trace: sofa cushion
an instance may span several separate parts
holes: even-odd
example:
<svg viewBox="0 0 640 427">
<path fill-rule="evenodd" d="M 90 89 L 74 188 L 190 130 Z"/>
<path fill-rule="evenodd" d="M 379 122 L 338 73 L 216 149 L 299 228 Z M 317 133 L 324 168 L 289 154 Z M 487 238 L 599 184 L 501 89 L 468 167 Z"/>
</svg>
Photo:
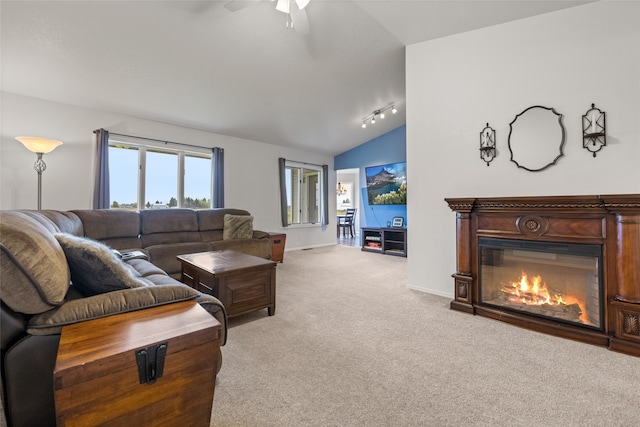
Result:
<svg viewBox="0 0 640 427">
<path fill-rule="evenodd" d="M 141 225 L 142 234 L 173 232 L 198 231 L 197 218 L 195 211 L 190 209 L 185 209 L 171 208 L 173 209 L 146 210 L 140 211 Z"/>
<path fill-rule="evenodd" d="M 224 214 L 224 221 L 223 240 L 240 239 L 251 239 L 253 235 L 253 216 L 249 215 L 238 215 Z"/>
<path fill-rule="evenodd" d="M 60 333 L 62 326 L 79 322 L 162 305 L 174 302 L 196 299 L 200 296 L 199 292 L 183 284 L 176 283 L 172 285 L 158 286 L 151 286 L 142 288 L 128 289 L 68 301 L 62 307 L 31 317 L 29 322 L 27 332 L 33 335 L 46 335 Z"/>
<path fill-rule="evenodd" d="M 83 224 L 80 218 L 74 213 L 70 211 L 44 210 L 38 211 L 38 213 L 52 221 L 58 228 L 57 232 L 73 234 L 79 236 L 84 236 L 84 231 Z"/>
<path fill-rule="evenodd" d="M 1 250 L 0 271 L 0 299 L 15 312 L 33 314 L 44 312 L 62 304 L 69 287 L 70 279 L 70 274 L 64 253 L 57 241 L 44 225 L 23 213 L 16 211 L 2 211 L 0 215 L 0 246 Z"/>
<path fill-rule="evenodd" d="M 141 278 L 134 268 L 125 263 L 105 244 L 86 238 L 63 233 L 58 233 L 54 235 L 64 250 L 71 274 L 71 279 L 75 287 L 85 296 L 90 296 L 125 289 L 149 286 L 148 282 Z"/>
<path fill-rule="evenodd" d="M 20 210 L 19 212 L 23 213 L 44 226 L 50 233 L 62 232 L 58 226 L 50 219 L 42 214 L 41 211 L 31 210 Z"/>
<path fill-rule="evenodd" d="M 158 245 L 201 241 L 196 214 L 194 210 L 173 208 L 169 209 L 161 209 L 155 210 L 151 209 L 140 211 L 141 229 L 141 239 L 142 247 L 146 249 L 151 246 Z"/>
<path fill-rule="evenodd" d="M 152 263 L 160 268 L 169 275 L 175 276 L 181 273 L 181 264 L 177 257 L 179 255 L 201 252 L 211 251 L 212 249 L 211 245 L 205 242 L 193 241 L 194 242 L 189 242 L 169 244 L 165 244 L 150 246 L 145 249 L 149 255 L 149 259 Z"/>
<path fill-rule="evenodd" d="M 98 209 L 94 210 L 77 210 L 71 211 L 81 219 L 84 229 L 84 235 L 92 239 L 100 241 L 115 249 L 121 250 L 126 249 L 138 249 L 142 247 L 139 236 L 140 232 L 140 217 L 138 211 L 133 211 L 114 209 Z"/>
<path fill-rule="evenodd" d="M 141 276 L 145 278 L 148 276 L 159 274 L 162 275 L 162 274 L 166 275 L 166 272 L 161 269 L 154 264 L 149 261 L 145 259 L 133 259 L 125 261 L 125 262 L 136 270 L 139 274 Z"/>
<path fill-rule="evenodd" d="M 221 232 L 224 228 L 224 217 L 226 214 L 237 215 L 251 215 L 248 211 L 239 209 L 227 208 L 216 208 L 212 209 L 204 209 L 196 211 L 198 222 L 199 231 L 202 232 L 216 230 Z"/>
</svg>

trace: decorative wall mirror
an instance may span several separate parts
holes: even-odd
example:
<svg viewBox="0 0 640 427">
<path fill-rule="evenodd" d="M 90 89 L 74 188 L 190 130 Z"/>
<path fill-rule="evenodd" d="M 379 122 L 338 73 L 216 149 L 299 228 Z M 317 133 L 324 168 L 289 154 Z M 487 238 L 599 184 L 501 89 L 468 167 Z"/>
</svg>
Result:
<svg viewBox="0 0 640 427">
<path fill-rule="evenodd" d="M 511 160 L 520 168 L 534 172 L 541 171 L 555 164 L 563 154 L 563 148 L 565 141 L 565 131 L 562 121 L 562 115 L 551 108 L 540 106 L 533 106 L 525 109 L 522 113 L 518 114 L 510 124 L 510 131 L 508 141 L 509 149 L 511 153 Z"/>
</svg>

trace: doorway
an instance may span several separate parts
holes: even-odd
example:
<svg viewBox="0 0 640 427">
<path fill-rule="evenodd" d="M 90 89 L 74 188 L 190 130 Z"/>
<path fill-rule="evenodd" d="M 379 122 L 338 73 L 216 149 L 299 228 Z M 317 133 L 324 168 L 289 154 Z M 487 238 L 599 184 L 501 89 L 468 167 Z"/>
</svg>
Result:
<svg viewBox="0 0 640 427">
<path fill-rule="evenodd" d="M 356 214 L 354 220 L 354 234 L 352 238 L 349 232 L 343 234 L 338 226 L 337 244 L 351 246 L 360 246 L 360 190 L 359 179 L 360 169 L 354 168 L 352 169 L 344 169 L 335 171 L 337 176 L 336 201 L 336 222 L 338 223 L 339 219 L 338 217 L 345 214 L 348 209 L 356 209 Z"/>
</svg>

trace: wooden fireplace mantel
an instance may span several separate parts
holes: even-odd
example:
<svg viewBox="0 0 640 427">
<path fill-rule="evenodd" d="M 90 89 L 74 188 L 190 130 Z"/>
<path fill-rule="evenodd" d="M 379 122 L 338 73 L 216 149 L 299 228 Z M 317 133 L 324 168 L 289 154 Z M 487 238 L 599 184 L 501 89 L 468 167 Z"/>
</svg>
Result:
<svg viewBox="0 0 640 427">
<path fill-rule="evenodd" d="M 561 196 L 482 198 L 449 198 L 445 199 L 451 209 L 456 212 L 456 271 L 453 275 L 455 296 L 451 304 L 452 309 L 493 318 L 536 330 L 611 348 L 611 349 L 640 357 L 640 194 L 621 194 L 615 195 Z M 515 315 L 482 305 L 478 297 L 478 240 L 481 237 L 571 243 L 580 243 L 602 245 L 604 264 L 604 332 L 586 330 L 524 315 Z"/>
</svg>

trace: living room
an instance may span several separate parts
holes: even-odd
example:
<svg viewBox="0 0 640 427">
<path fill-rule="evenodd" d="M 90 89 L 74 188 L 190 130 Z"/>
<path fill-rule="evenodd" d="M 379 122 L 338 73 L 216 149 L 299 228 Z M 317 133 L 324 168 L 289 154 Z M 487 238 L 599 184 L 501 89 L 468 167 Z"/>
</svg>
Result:
<svg viewBox="0 0 640 427">
<path fill-rule="evenodd" d="M 406 222 L 410 225 L 409 287 L 451 297 L 450 275 L 455 269 L 455 219 L 444 201 L 444 197 L 517 196 L 638 193 L 640 172 L 635 166 L 640 157 L 638 145 L 638 70 L 636 2 L 597 2 L 406 47 L 407 108 L 406 143 L 409 197 Z M 87 208 L 91 206 L 94 156 L 93 129 L 104 128 L 123 133 L 191 144 L 206 140 L 208 145 L 225 147 L 226 206 L 245 209 L 256 214 L 256 228 L 272 231 L 283 231 L 280 221 L 277 158 L 282 157 L 318 164 L 329 164 L 331 170 L 355 167 L 334 156 L 315 151 L 274 145 L 116 113 L 69 105 L 3 91 L 2 168 L 1 209 L 35 208 L 36 188 L 31 155 L 13 138 L 24 133 L 56 137 L 66 144 L 44 157 L 49 166 L 44 174 L 43 207 L 53 209 Z M 556 165 L 536 174 L 516 167 L 509 159 L 508 140 L 509 124 L 522 110 L 534 105 L 553 107 L 563 115 L 566 137 L 564 155 Z M 607 113 L 608 144 L 595 158 L 582 147 L 580 120 L 593 102 Z M 287 229 L 287 251 L 335 244 L 335 226 Z M 478 134 L 487 122 L 496 130 L 498 155 L 489 168 L 477 157 Z M 369 156 L 376 165 L 389 162 L 377 149 Z M 360 225 L 374 226 L 362 211 Z M 329 198 L 329 212 L 336 211 L 335 200 Z M 334 174 L 329 177 L 329 188 L 337 186 Z M 246 181 L 252 182 L 252 192 L 245 191 Z M 256 177 L 247 179 L 250 170 Z"/>
<path fill-rule="evenodd" d="M 597 1 L 554 12 L 406 46 L 406 155 L 409 193 L 406 216 L 410 253 L 407 259 L 407 287 L 446 298 L 454 297 L 452 273 L 456 272 L 456 216 L 447 205 L 444 198 L 621 194 L 640 194 L 640 24 L 640 3 L 633 1 Z M 366 166 L 344 162 L 345 152 L 330 153 L 276 145 L 114 112 L 41 99 L 36 92 L 29 95 L 5 92 L 3 83 L 0 208 L 5 209 L 35 209 L 36 185 L 32 154 L 13 139 L 23 133 L 54 137 L 66 143 L 45 157 L 48 166 L 43 179 L 43 207 L 47 209 L 87 209 L 91 207 L 94 160 L 93 129 L 104 128 L 117 132 L 192 144 L 225 147 L 226 206 L 245 209 L 255 215 L 255 229 L 287 232 L 287 251 L 335 245 L 335 226 L 284 229 L 280 222 L 277 158 L 282 157 L 327 166 L 332 170 Z M 551 107 L 562 114 L 566 137 L 563 155 L 554 166 L 538 172 L 523 170 L 510 161 L 508 137 L 512 120 L 527 108 L 536 105 Z M 583 147 L 581 118 L 593 103 L 607 114 L 607 144 L 595 157 Z M 487 123 L 496 131 L 497 157 L 487 166 L 479 157 L 479 133 Z M 371 154 L 371 164 L 383 164 L 393 160 L 377 150 Z M 368 213 L 360 212 L 360 226 L 370 225 Z M 369 141 L 348 150 L 367 150 Z M 329 177 L 329 189 L 336 186 L 335 174 Z M 335 200 L 330 199 L 329 212 L 335 212 Z M 359 183 L 366 182 L 361 168 Z"/>
</svg>

